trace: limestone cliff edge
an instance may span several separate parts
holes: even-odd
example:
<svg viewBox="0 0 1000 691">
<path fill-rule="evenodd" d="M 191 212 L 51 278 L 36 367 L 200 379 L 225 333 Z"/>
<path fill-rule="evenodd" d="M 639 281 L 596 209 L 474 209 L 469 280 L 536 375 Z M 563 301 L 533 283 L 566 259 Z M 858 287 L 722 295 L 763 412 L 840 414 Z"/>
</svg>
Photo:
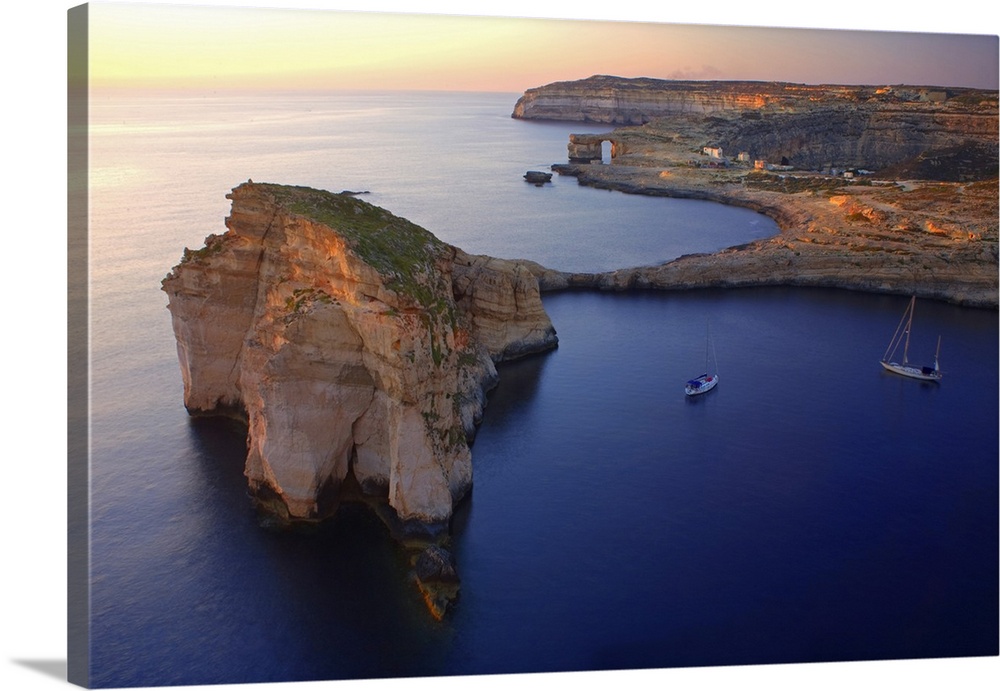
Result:
<svg viewBox="0 0 1000 691">
<path fill-rule="evenodd" d="M 245 473 L 256 504 L 270 519 L 282 524 L 318 521 L 334 513 L 348 487 L 385 504 L 400 536 L 436 536 L 445 531 L 454 508 L 472 486 L 471 441 L 485 405 L 485 393 L 498 382 L 494 362 L 555 348 L 558 339 L 541 303 L 537 280 L 522 263 L 468 255 L 406 220 L 345 193 L 337 194 L 308 188 L 246 182 L 231 191 L 232 206 L 225 234 L 208 236 L 202 249 L 188 251 L 162 282 L 171 315 L 184 387 L 184 403 L 191 415 L 229 415 L 245 420 L 249 431 Z"/>
</svg>

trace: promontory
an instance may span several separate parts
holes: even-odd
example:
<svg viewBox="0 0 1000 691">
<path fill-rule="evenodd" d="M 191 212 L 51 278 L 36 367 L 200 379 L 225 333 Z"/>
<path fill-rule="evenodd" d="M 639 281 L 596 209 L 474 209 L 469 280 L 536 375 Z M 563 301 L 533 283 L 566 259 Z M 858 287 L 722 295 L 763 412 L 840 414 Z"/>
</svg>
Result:
<svg viewBox="0 0 1000 691">
<path fill-rule="evenodd" d="M 609 289 L 678 289 L 767 285 L 819 286 L 910 295 L 996 309 L 998 301 L 998 98 L 995 90 L 899 85 L 871 86 L 810 85 L 766 82 L 684 81 L 596 76 L 528 89 L 515 105 L 511 117 L 615 125 L 615 129 L 570 134 L 566 161 L 553 164 L 552 170 L 588 186 L 637 194 L 701 199 L 751 208 L 775 220 L 779 235 L 710 254 L 691 255 L 660 263 L 597 274 L 571 274 L 550 270 L 538 272 L 543 290 L 582 287 Z"/>
<path fill-rule="evenodd" d="M 226 233 L 207 237 L 203 248 L 187 251 L 163 281 L 174 330 L 184 388 L 184 404 L 191 415 L 226 415 L 245 421 L 248 431 L 245 473 L 255 502 L 269 520 L 279 524 L 310 523 L 331 515 L 346 496 L 376 502 L 398 537 L 432 539 L 446 531 L 452 510 L 472 486 L 470 443 L 485 406 L 485 392 L 497 383 L 495 363 L 556 347 L 557 335 L 541 304 L 537 281 L 524 264 L 468 254 L 415 225 L 353 195 L 283 185 L 248 182 L 233 189 Z"/>
</svg>

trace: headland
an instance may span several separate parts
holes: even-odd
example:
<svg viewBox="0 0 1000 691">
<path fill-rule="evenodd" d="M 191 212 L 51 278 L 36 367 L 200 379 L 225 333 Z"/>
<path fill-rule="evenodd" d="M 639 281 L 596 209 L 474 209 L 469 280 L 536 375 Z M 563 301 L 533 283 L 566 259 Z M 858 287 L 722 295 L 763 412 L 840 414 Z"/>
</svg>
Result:
<svg viewBox="0 0 1000 691">
<path fill-rule="evenodd" d="M 441 542 L 447 540 L 453 509 L 472 488 L 471 443 L 486 403 L 486 392 L 498 382 L 495 363 L 555 348 L 559 339 L 542 305 L 535 276 L 522 263 L 466 254 L 410 222 L 345 193 L 248 181 L 233 189 L 226 233 L 208 236 L 202 249 L 188 250 L 161 283 L 168 299 L 184 388 L 184 405 L 192 416 L 231 416 L 247 424 L 246 476 L 250 493 L 265 525 L 285 528 L 317 523 L 333 515 L 342 501 L 362 501 L 373 507 L 400 541 L 416 549 L 417 580 L 434 615 L 441 616 L 457 592 L 456 576 Z"/>
<path fill-rule="evenodd" d="M 561 82 L 528 90 L 517 103 L 511 117 L 621 124 L 608 131 L 570 135 L 566 161 L 552 165 L 552 170 L 585 185 L 635 194 L 701 199 L 753 209 L 775 220 L 781 232 L 776 236 L 712 254 L 685 256 L 663 264 L 592 274 L 575 274 L 534 267 L 543 290 L 590 288 L 619 290 L 778 285 L 820 286 L 918 296 L 971 306 L 996 308 L 998 291 L 998 116 L 996 91 L 902 86 L 820 86 L 751 82 L 683 82 L 598 76 L 574 82 Z"/>
</svg>

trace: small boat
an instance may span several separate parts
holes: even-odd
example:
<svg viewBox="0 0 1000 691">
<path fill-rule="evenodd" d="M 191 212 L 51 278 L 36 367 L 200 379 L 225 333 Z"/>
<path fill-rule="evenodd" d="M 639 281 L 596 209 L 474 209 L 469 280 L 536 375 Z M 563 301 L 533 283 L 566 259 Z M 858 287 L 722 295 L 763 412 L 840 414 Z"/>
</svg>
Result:
<svg viewBox="0 0 1000 691">
<path fill-rule="evenodd" d="M 706 393 L 714 388 L 718 383 L 719 379 L 718 375 L 711 375 L 707 373 L 688 381 L 685 386 L 685 395 L 692 396 Z"/>
<path fill-rule="evenodd" d="M 706 358 L 705 373 L 693 379 L 687 381 L 685 385 L 685 393 L 688 397 L 707 393 L 716 387 L 719 381 L 718 369 L 714 346 L 710 335 L 707 328 L 706 341 Z M 715 363 L 715 372 L 710 374 L 709 365 L 709 353 L 710 349 Z"/>
<path fill-rule="evenodd" d="M 933 366 L 919 366 L 911 365 L 908 361 L 908 351 L 914 311 L 915 307 L 915 297 L 914 295 L 905 311 L 880 363 L 888 371 L 904 376 L 927 381 L 940 381 L 942 377 L 938 362 L 941 340 L 939 335 L 936 349 Z M 901 342 L 903 346 L 903 357 L 901 363 L 892 360 Z"/>
</svg>

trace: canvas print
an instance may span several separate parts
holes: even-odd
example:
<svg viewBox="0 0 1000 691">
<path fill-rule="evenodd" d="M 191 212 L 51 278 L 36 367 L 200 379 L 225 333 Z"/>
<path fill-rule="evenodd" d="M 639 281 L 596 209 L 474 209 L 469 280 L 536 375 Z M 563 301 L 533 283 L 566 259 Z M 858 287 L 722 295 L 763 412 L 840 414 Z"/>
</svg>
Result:
<svg viewBox="0 0 1000 691">
<path fill-rule="evenodd" d="M 70 9 L 70 682 L 95 688 L 387 679 L 983 657 L 998 655 L 998 41 L 997 36 L 179 5 L 92 3 Z"/>
</svg>

